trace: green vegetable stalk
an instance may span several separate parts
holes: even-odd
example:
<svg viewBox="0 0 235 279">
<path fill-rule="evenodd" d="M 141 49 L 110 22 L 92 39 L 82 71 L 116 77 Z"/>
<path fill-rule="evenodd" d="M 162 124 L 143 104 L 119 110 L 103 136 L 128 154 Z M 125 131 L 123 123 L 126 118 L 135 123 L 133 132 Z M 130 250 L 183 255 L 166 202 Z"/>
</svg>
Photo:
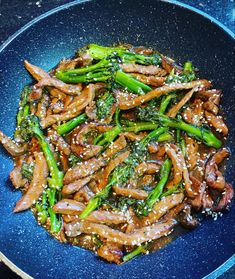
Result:
<svg viewBox="0 0 235 279">
<path fill-rule="evenodd" d="M 196 138 L 204 143 L 208 146 L 214 147 L 218 149 L 219 148 L 221 147 L 222 143 L 211 131 L 211 130 L 204 127 L 198 127 L 187 123 L 180 119 L 171 118 L 167 116 L 162 114 L 155 110 L 151 110 L 147 108 L 141 109 L 139 109 L 138 117 L 143 121 L 150 121 L 154 123 L 158 123 L 165 127 L 167 127 L 177 129 L 184 131 L 190 135 L 191 136 Z"/>
<path fill-rule="evenodd" d="M 159 199 L 163 192 L 164 187 L 166 184 L 168 180 L 170 173 L 172 164 L 170 158 L 166 159 L 162 166 L 160 170 L 160 179 L 155 188 L 150 192 L 148 196 L 144 201 L 145 202 L 140 203 L 136 211 L 139 216 L 147 216 L 152 209 L 154 205 Z"/>
<path fill-rule="evenodd" d="M 88 119 L 87 115 L 84 113 L 80 115 L 62 124 L 57 127 L 57 131 L 60 135 L 64 135 L 70 132 L 76 127 L 80 124 L 84 122 Z"/>
<path fill-rule="evenodd" d="M 144 243 L 125 255 L 123 258 L 123 262 L 126 262 L 143 253 L 147 250 L 148 246 L 148 243 Z"/>
</svg>

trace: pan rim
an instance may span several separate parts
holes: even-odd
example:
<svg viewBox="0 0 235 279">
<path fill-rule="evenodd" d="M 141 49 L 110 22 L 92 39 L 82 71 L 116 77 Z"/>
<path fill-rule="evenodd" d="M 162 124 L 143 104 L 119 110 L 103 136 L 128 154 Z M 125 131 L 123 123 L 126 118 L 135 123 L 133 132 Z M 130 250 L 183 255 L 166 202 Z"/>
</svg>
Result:
<svg viewBox="0 0 235 279">
<path fill-rule="evenodd" d="M 74 0 L 74 1 L 61 5 L 46 12 L 40 15 L 27 23 L 6 39 L 0 46 L 0 55 L 8 45 L 20 35 L 25 31 L 38 22 L 51 15 L 55 13 L 82 3 L 94 1 L 92 0 Z M 235 33 L 218 20 L 206 13 L 200 10 L 189 5 L 176 0 L 162 0 L 160 1 L 176 5 L 180 7 L 198 14 L 207 19 L 213 24 L 217 25 L 221 29 L 234 40 L 235 38 Z M 229 259 L 219 266 L 213 271 L 207 275 L 201 279 L 212 279 L 222 275 L 235 264 L 235 253 Z M 33 279 L 30 275 L 18 267 L 10 260 L 0 251 L 0 261 L 7 265 L 11 270 L 24 279 Z"/>
</svg>

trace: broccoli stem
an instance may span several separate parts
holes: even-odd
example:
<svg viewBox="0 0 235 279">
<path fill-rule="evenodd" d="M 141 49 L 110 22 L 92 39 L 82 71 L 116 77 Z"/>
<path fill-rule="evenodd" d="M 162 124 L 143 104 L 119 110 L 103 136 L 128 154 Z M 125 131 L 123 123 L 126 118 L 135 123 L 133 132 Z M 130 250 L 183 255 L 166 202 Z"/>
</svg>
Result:
<svg viewBox="0 0 235 279">
<path fill-rule="evenodd" d="M 49 186 L 52 188 L 61 189 L 63 185 L 63 172 L 59 171 L 59 169 L 57 165 L 57 163 L 51 150 L 49 144 L 45 139 L 43 134 L 39 127 L 35 127 L 34 130 L 35 135 L 39 142 L 39 144 L 43 152 L 45 157 L 50 171 L 51 177 L 49 178 L 48 179 Z"/>
<path fill-rule="evenodd" d="M 49 188 L 48 190 L 47 188 L 47 196 L 49 204 L 48 212 L 50 217 L 50 231 L 53 233 L 58 233 L 60 231 L 61 223 L 60 219 L 59 218 L 55 212 L 53 211 L 52 207 L 55 205 L 56 201 L 56 196 L 57 192 L 56 189 Z"/>
<path fill-rule="evenodd" d="M 169 133 L 166 132 L 166 133 L 161 134 L 158 138 L 158 142 L 162 142 L 172 140 L 173 138 L 173 136 Z"/>
<path fill-rule="evenodd" d="M 160 179 L 156 186 L 149 194 L 145 201 L 141 203 L 139 207 L 137 209 L 137 214 L 141 216 L 147 216 L 152 209 L 154 205 L 159 199 L 163 192 L 164 187 L 166 184 L 168 180 L 170 173 L 172 164 L 170 159 L 169 158 L 165 160 L 160 170 Z"/>
<path fill-rule="evenodd" d="M 157 129 L 158 125 L 157 124 L 149 123 L 151 122 L 146 123 L 142 122 L 138 123 L 139 122 L 134 123 L 133 121 L 134 125 L 127 127 L 123 127 L 123 132 L 132 132 L 137 133 L 141 131 L 144 131 Z"/>
<path fill-rule="evenodd" d="M 135 63 L 145 65 L 158 65 L 161 63 L 161 59 L 160 55 L 156 54 L 150 55 L 145 55 L 132 52 L 122 47 L 106 47 L 95 44 L 90 44 L 87 51 L 94 59 L 99 60 L 106 58 L 113 55 L 119 56 L 123 63 Z"/>
<path fill-rule="evenodd" d="M 181 134 L 181 130 L 177 129 L 176 132 L 176 141 L 178 144 L 182 152 L 184 157 L 186 156 L 186 146 L 185 141 Z"/>
<path fill-rule="evenodd" d="M 211 131 L 211 130 L 204 127 L 200 127 L 185 123 L 183 120 L 179 119 L 171 118 L 165 115 L 158 112 L 159 111 L 148 110 L 144 109 L 139 113 L 139 117 L 141 120 L 145 120 L 150 121 L 153 123 L 159 123 L 163 126 L 167 127 L 181 130 L 187 132 L 189 135 L 194 137 L 203 142 L 208 146 L 214 147 L 218 149 L 219 148 L 221 147 L 222 143 Z"/>
<path fill-rule="evenodd" d="M 37 217 L 40 224 L 42 224 L 42 225 L 46 223 L 48 215 L 47 210 L 47 196 L 45 191 L 42 196 L 42 200 L 41 201 L 36 203 Z"/>
<path fill-rule="evenodd" d="M 170 94 L 168 95 L 163 97 L 160 105 L 159 112 L 163 114 L 164 114 L 168 106 L 172 99 L 173 99 L 177 96 L 174 94 Z"/>
<path fill-rule="evenodd" d="M 31 93 L 31 88 L 29 86 L 25 86 L 21 93 L 21 97 L 19 105 L 19 109 L 17 115 L 17 122 L 16 126 L 17 126 L 14 136 L 15 138 L 19 135 L 20 131 L 19 132 L 19 127 L 24 117 L 26 117 L 30 112 L 30 107 L 28 102 L 28 98 L 30 91 Z"/>
<path fill-rule="evenodd" d="M 76 127 L 80 124 L 84 122 L 88 119 L 87 115 L 84 113 L 80 115 L 62 124 L 57 127 L 57 132 L 61 135 L 62 135 L 66 134 L 70 132 Z"/>
<path fill-rule="evenodd" d="M 139 246 L 127 254 L 123 257 L 123 262 L 126 262 L 132 259 L 138 255 L 144 253 L 147 249 L 148 247 L 148 243 L 146 243 L 142 244 L 141 246 Z"/>
<path fill-rule="evenodd" d="M 153 89 L 147 85 L 135 79 L 130 75 L 127 74 L 119 70 L 118 72 L 117 70 L 115 77 L 115 81 L 123 87 L 128 89 L 130 91 L 135 93 L 139 95 L 143 95 L 147 92 L 151 91 Z"/>
</svg>

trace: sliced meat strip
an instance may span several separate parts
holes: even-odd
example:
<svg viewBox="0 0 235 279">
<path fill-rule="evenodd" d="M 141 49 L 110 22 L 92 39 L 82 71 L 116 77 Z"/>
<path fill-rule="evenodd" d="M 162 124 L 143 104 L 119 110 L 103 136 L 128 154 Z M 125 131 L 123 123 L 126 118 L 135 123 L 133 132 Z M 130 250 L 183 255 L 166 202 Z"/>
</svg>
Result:
<svg viewBox="0 0 235 279">
<path fill-rule="evenodd" d="M 88 144 L 90 145 L 80 143 L 78 144 L 73 143 L 72 142 L 71 147 L 72 152 L 76 154 L 76 155 L 84 160 L 87 160 L 95 156 L 102 150 L 102 146 L 94 145 Z"/>
<path fill-rule="evenodd" d="M 42 98 L 38 104 L 37 108 L 36 115 L 39 119 L 42 119 L 46 117 L 46 112 L 47 108 L 49 105 L 49 96 L 47 94 L 43 94 Z"/>
<path fill-rule="evenodd" d="M 172 73 L 170 72 L 174 69 L 175 72 L 178 73 L 182 73 L 183 71 L 183 67 L 179 66 L 181 65 L 176 64 L 174 60 L 168 57 L 162 55 L 162 66 L 166 71 L 168 73 Z"/>
<path fill-rule="evenodd" d="M 198 88 L 194 87 L 196 88 L 192 88 L 188 93 L 186 93 L 182 99 L 172 107 L 169 110 L 167 114 L 170 117 L 174 118 L 182 107 L 190 100 L 194 93 L 194 92 L 198 90 Z"/>
<path fill-rule="evenodd" d="M 73 182 L 63 186 L 62 193 L 66 195 L 72 194 L 78 191 L 82 188 L 87 184 L 89 183 L 92 178 L 92 176 L 87 176 L 87 177 L 73 181 Z"/>
<path fill-rule="evenodd" d="M 73 85 L 67 84 L 62 81 L 50 76 L 49 74 L 40 68 L 32 64 L 25 60 L 24 63 L 26 68 L 29 72 L 38 82 L 38 84 L 34 85 L 38 88 L 41 88 L 45 86 L 51 86 L 56 88 L 67 94 L 72 95 L 76 95 L 80 93 L 82 88 L 80 84 L 76 85 Z"/>
<path fill-rule="evenodd" d="M 0 132 L 0 142 L 10 155 L 14 157 L 20 156 L 27 152 L 27 144 L 21 145 L 18 144 L 13 140 L 8 137 L 1 131 Z"/>
<path fill-rule="evenodd" d="M 205 102 L 204 101 L 203 107 L 204 109 L 214 114 L 215 115 L 217 115 L 219 110 L 218 106 L 213 103 L 213 102 L 209 100 Z"/>
<path fill-rule="evenodd" d="M 191 107 L 186 108 L 182 113 L 183 119 L 187 122 L 193 124 L 197 126 L 201 126 L 204 119 L 203 120 L 204 112 L 203 105 L 203 101 L 199 99 L 195 99 Z"/>
<path fill-rule="evenodd" d="M 229 157 L 230 153 L 228 149 L 224 148 L 223 148 L 213 155 L 206 165 L 205 174 L 205 178 L 208 185 L 209 186 L 212 188 L 219 190 L 223 190 L 225 186 L 225 180 L 222 174 L 218 169 L 218 165 L 225 159 L 228 157 Z"/>
<path fill-rule="evenodd" d="M 185 137 L 186 149 L 187 156 L 186 157 L 187 162 L 187 166 L 189 170 L 193 170 L 197 164 L 200 158 L 198 151 L 199 148 L 197 142 L 193 139 L 190 137 L 186 135 Z"/>
<path fill-rule="evenodd" d="M 144 162 L 140 164 L 135 168 L 135 172 L 137 176 L 141 176 L 145 174 L 153 174 L 157 173 L 160 169 L 160 164 L 152 163 L 150 163 Z"/>
<path fill-rule="evenodd" d="M 128 101 L 128 100 L 119 101 L 119 106 L 121 110 L 126 110 L 131 109 L 133 108 L 149 101 L 152 99 L 157 98 L 163 95 L 165 95 L 173 91 L 178 90 L 190 89 L 195 87 L 199 87 L 201 88 L 206 87 L 210 87 L 211 83 L 207 80 L 197 80 L 187 83 L 174 83 L 157 88 L 149 92 L 144 95 L 139 96 Z"/>
<path fill-rule="evenodd" d="M 125 161 L 129 156 L 130 152 L 129 151 L 125 151 L 127 152 L 122 153 L 114 158 L 110 160 L 106 167 L 104 168 L 101 179 L 98 185 L 98 189 L 101 190 L 108 184 L 108 181 L 110 173 L 119 165 Z"/>
<path fill-rule="evenodd" d="M 199 91 L 196 93 L 196 97 L 202 99 L 204 101 L 208 101 L 208 100 L 212 102 L 216 105 L 219 105 L 221 96 L 222 95 L 222 91 L 220 90 L 214 89 L 210 89 L 212 90 L 205 90 Z"/>
<path fill-rule="evenodd" d="M 192 182 L 190 181 L 189 174 L 184 157 L 181 151 L 182 150 L 178 150 L 178 156 L 181 162 L 182 169 L 183 171 L 182 173 L 184 181 L 185 190 L 188 197 L 192 198 L 196 196 L 196 192 L 192 189 Z"/>
<path fill-rule="evenodd" d="M 203 196 L 205 192 L 206 188 L 206 186 L 205 182 L 202 182 L 200 181 L 196 178 L 192 176 L 190 176 L 190 179 L 192 183 L 192 187 L 195 193 L 196 193 L 195 198 L 191 199 L 190 198 L 190 203 L 195 210 L 199 212 L 203 205 Z"/>
<path fill-rule="evenodd" d="M 66 174 L 65 173 L 64 181 L 63 179 L 64 184 L 68 184 L 74 181 L 79 179 L 84 178 L 91 175 L 101 168 L 101 167 L 105 166 L 105 161 L 101 158 L 96 158 L 94 157 L 90 159 L 89 160 L 77 163 L 77 165 L 73 168 L 68 170 Z"/>
<path fill-rule="evenodd" d="M 222 133 L 225 137 L 228 133 L 228 129 L 222 118 L 222 116 L 217 116 L 212 113 L 211 113 L 207 111 L 205 111 L 205 116 L 208 123 L 215 128 L 217 132 Z"/>
<path fill-rule="evenodd" d="M 42 152 L 34 154 L 35 158 L 35 164 L 33 174 L 33 178 L 26 193 L 24 195 L 16 204 L 15 209 L 14 207 L 14 212 L 19 212 L 27 209 L 31 207 L 39 198 L 42 194 L 47 184 L 48 173 L 49 173 L 48 167 L 45 159 Z"/>
<path fill-rule="evenodd" d="M 109 262 L 113 262 L 117 264 L 121 264 L 123 255 L 123 253 L 120 247 L 120 245 L 118 245 L 115 243 L 111 242 L 107 242 L 107 243 L 101 246 L 97 251 L 97 255 L 106 260 Z"/>
<path fill-rule="evenodd" d="M 138 73 L 146 75 L 153 75 L 160 76 L 164 76 L 168 73 L 166 71 L 158 66 L 151 65 L 147 66 L 140 65 L 136 64 L 122 64 L 121 67 L 124 72 L 131 73 Z"/>
<path fill-rule="evenodd" d="M 87 222 L 75 223 L 76 224 L 71 223 L 65 225 L 65 231 L 68 236 L 74 237 L 82 233 L 93 234 L 97 234 L 102 237 L 119 244 L 124 245 L 139 245 L 144 242 L 160 238 L 161 237 L 170 233 L 172 229 L 177 223 L 175 220 L 170 219 L 165 222 L 160 223 L 156 223 L 150 226 L 145 227 L 138 229 L 131 233 L 124 233 L 120 231 L 111 228 L 105 225 L 94 223 Z"/>
<path fill-rule="evenodd" d="M 177 193 L 179 194 L 174 194 L 164 197 L 158 202 L 154 205 L 153 210 L 151 211 L 147 217 L 143 217 L 141 221 L 141 226 L 144 226 L 152 224 L 156 222 L 171 209 L 183 202 L 184 196 L 184 194 L 182 193 Z"/>
<path fill-rule="evenodd" d="M 139 141 L 147 134 L 142 132 L 138 134 L 137 134 L 133 132 L 126 132 L 122 134 L 129 140 L 134 141 Z"/>
<path fill-rule="evenodd" d="M 79 115 L 92 100 L 93 100 L 94 96 L 94 86 L 90 83 L 82 92 L 78 97 L 76 100 L 76 103 L 72 103 L 67 107 L 67 111 L 63 113 L 59 114 L 50 115 L 45 118 L 41 121 L 41 124 L 42 128 L 46 128 L 54 124 L 62 121 L 66 121 Z"/>
<path fill-rule="evenodd" d="M 73 198 L 78 201 L 85 202 L 83 201 L 87 202 L 94 196 L 94 192 L 86 185 L 80 189 L 74 196 Z"/>
<path fill-rule="evenodd" d="M 117 195 L 119 195 L 123 196 L 140 200 L 146 199 L 148 195 L 148 192 L 144 191 L 145 190 L 135 189 L 125 188 L 117 186 L 114 186 L 112 187 L 114 191 Z"/>
<path fill-rule="evenodd" d="M 169 188 L 171 188 L 177 185 L 181 182 L 182 178 L 183 171 L 182 166 L 183 168 L 182 163 L 180 159 L 177 155 L 175 149 L 179 152 L 179 150 L 176 146 L 172 144 L 173 145 L 166 144 L 165 147 L 165 151 L 169 158 L 170 158 L 173 165 L 173 176 L 172 180 L 168 182 L 166 187 Z"/>
<path fill-rule="evenodd" d="M 66 155 L 70 155 L 71 152 L 69 144 L 65 141 L 63 137 L 58 134 L 56 130 L 52 129 L 49 129 L 48 132 L 48 136 L 50 140 L 58 149 L 61 153 Z"/>
<path fill-rule="evenodd" d="M 191 205 L 186 205 L 182 211 L 181 211 L 177 217 L 177 219 L 182 226 L 188 229 L 192 229 L 198 226 L 199 224 L 198 220 L 191 215 Z"/>
<path fill-rule="evenodd" d="M 99 210 L 92 212 L 85 220 L 87 221 L 100 223 L 113 224 L 118 224 L 126 222 L 127 220 L 126 216 L 122 213 L 116 212 L 111 212 L 103 210 Z M 82 203 L 74 200 L 68 199 L 61 199 L 57 204 L 53 206 L 53 209 L 55 213 L 62 214 L 79 215 L 85 207 L 86 206 Z"/>
<path fill-rule="evenodd" d="M 226 183 L 224 188 L 224 192 L 222 194 L 221 198 L 219 202 L 216 206 L 213 207 L 213 210 L 217 212 L 221 211 L 227 208 L 231 202 L 233 198 L 234 194 L 234 190 L 232 185 L 228 183 Z"/>
<path fill-rule="evenodd" d="M 120 135 L 120 137 L 116 140 L 115 140 L 113 144 L 108 147 L 103 153 L 103 158 L 106 159 L 111 158 L 112 156 L 126 147 L 127 143 L 125 139 L 124 135 Z"/>
<path fill-rule="evenodd" d="M 166 79 L 165 77 L 157 76 L 148 76 L 140 74 L 132 74 L 132 76 L 141 82 L 145 84 L 152 85 L 150 86 L 158 87 L 163 85 Z"/>
</svg>

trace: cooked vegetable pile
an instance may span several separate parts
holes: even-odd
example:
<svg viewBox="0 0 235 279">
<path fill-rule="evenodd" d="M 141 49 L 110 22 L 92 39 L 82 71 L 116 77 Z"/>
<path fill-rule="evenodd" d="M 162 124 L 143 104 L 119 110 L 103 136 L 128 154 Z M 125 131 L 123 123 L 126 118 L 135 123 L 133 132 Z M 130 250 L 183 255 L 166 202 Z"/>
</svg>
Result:
<svg viewBox="0 0 235 279">
<path fill-rule="evenodd" d="M 119 264 L 125 262 L 142 253 L 147 253 L 168 242 L 175 228 L 181 226 L 191 229 L 199 224 L 198 217 L 200 212 L 213 216 L 228 208 L 234 193 L 232 185 L 226 182 L 221 169 L 221 164 L 229 155 L 229 150 L 223 146 L 228 133 L 228 129 L 220 113 L 221 90 L 212 89 L 212 83 L 205 79 L 198 79 L 198 70 L 194 68 L 191 62 L 186 62 L 182 67 L 169 58 L 149 48 L 126 45 L 110 47 L 91 44 L 78 50 L 74 58 L 61 61 L 56 68 L 48 73 L 25 60 L 25 67 L 37 83 L 25 87 L 22 92 L 17 117 L 17 127 L 12 140 L 0 131 L 0 141 L 14 159 L 14 168 L 10 174 L 10 178 L 15 188 L 22 190 L 23 196 L 16 204 L 14 212 L 32 209 L 39 224 L 43 226 L 54 236 L 62 242 L 69 242 L 92 250 L 105 260 Z"/>
</svg>

